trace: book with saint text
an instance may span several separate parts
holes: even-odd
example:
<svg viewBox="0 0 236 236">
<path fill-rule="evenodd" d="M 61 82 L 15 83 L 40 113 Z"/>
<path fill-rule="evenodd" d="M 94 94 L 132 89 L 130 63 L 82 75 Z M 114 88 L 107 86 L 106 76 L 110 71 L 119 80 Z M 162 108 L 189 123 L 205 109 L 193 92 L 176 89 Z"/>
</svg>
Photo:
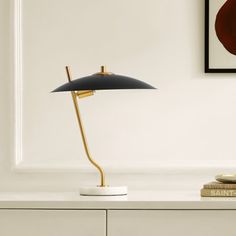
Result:
<svg viewBox="0 0 236 236">
<path fill-rule="evenodd" d="M 201 190 L 201 196 L 204 197 L 236 197 L 236 189 L 208 189 L 204 188 L 202 189 Z"/>
</svg>

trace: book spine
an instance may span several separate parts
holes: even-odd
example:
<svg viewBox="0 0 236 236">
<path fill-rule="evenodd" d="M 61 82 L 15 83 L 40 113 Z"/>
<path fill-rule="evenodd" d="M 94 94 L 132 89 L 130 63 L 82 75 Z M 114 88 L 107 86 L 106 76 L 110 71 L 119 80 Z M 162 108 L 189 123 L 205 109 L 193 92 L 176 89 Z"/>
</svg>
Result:
<svg viewBox="0 0 236 236">
<path fill-rule="evenodd" d="M 236 190 L 230 189 L 224 190 L 226 189 L 201 189 L 201 196 L 204 197 L 236 197 Z"/>
<path fill-rule="evenodd" d="M 234 184 L 206 184 L 202 187 L 205 189 L 225 189 L 236 190 L 236 185 Z"/>
</svg>

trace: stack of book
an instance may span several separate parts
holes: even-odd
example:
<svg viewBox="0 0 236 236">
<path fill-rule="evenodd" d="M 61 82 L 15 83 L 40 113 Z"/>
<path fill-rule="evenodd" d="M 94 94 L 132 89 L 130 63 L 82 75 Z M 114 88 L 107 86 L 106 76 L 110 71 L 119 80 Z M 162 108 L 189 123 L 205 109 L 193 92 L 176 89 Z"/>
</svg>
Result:
<svg viewBox="0 0 236 236">
<path fill-rule="evenodd" d="M 205 184 L 201 190 L 201 196 L 204 197 L 236 197 L 236 183 L 225 183 L 215 182 L 211 182 L 206 184 Z"/>
</svg>

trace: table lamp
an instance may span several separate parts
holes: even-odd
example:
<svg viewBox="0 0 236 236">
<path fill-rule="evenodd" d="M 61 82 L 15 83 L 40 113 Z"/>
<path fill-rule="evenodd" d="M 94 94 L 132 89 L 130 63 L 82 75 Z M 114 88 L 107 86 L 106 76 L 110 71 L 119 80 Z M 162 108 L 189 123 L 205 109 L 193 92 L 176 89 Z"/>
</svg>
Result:
<svg viewBox="0 0 236 236">
<path fill-rule="evenodd" d="M 102 168 L 92 157 L 89 150 L 82 122 L 78 104 L 78 99 L 87 97 L 93 95 L 95 90 L 104 90 L 127 89 L 156 89 L 148 84 L 139 80 L 128 77 L 127 76 L 117 75 L 106 71 L 105 66 L 101 66 L 101 71 L 92 75 L 84 77 L 74 80 L 73 81 L 71 77 L 70 68 L 66 65 L 66 73 L 68 78 L 68 82 L 57 88 L 52 92 L 57 92 L 70 91 L 72 98 L 76 114 L 77 119 L 81 134 L 84 148 L 88 159 L 93 166 L 99 171 L 100 177 L 100 183 L 98 186 L 86 187 L 80 187 L 80 195 L 95 196 L 108 196 L 127 195 L 127 186 L 112 186 L 106 185 L 105 178 L 105 174 Z"/>
</svg>

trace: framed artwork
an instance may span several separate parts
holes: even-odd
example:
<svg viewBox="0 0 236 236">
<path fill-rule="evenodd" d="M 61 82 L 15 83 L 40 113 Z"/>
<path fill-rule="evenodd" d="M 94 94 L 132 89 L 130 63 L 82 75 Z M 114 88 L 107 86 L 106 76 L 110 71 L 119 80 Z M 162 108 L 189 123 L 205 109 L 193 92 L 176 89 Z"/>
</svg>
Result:
<svg viewBox="0 0 236 236">
<path fill-rule="evenodd" d="M 236 0 L 205 0 L 205 73 L 229 73 L 236 72 Z"/>
</svg>

